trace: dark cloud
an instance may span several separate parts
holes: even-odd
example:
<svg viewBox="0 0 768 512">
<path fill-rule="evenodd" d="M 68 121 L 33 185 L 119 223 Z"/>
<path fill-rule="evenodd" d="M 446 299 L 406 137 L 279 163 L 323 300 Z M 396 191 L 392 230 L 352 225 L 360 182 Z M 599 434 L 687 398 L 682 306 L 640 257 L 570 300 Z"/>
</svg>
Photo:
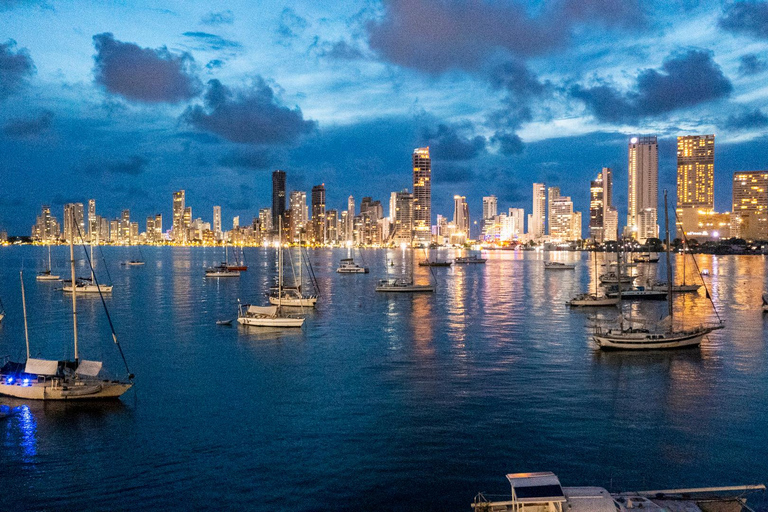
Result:
<svg viewBox="0 0 768 512">
<path fill-rule="evenodd" d="M 471 137 L 465 137 L 459 134 L 455 128 L 441 123 L 434 132 L 428 129 L 423 130 L 422 135 L 422 145 L 430 147 L 430 156 L 436 160 L 466 160 L 471 159 L 477 156 L 485 150 L 486 141 L 484 137 L 480 136 Z"/>
<path fill-rule="evenodd" d="M 725 7 L 722 16 L 719 21 L 720 27 L 733 33 L 749 35 L 761 39 L 768 39 L 768 2 L 750 0 L 733 3 Z"/>
<path fill-rule="evenodd" d="M 198 129 L 208 131 L 234 142 L 256 144 L 285 144 L 293 141 L 302 135 L 312 132 L 316 127 L 316 122 L 304 119 L 301 111 L 298 107 L 292 110 L 279 104 L 274 96 L 274 91 L 258 76 L 253 86 L 247 90 L 233 91 L 216 80 L 209 81 L 205 97 L 205 106 L 197 105 L 188 108 L 183 117 L 187 122 Z"/>
<path fill-rule="evenodd" d="M 225 62 L 219 59 L 215 59 L 208 62 L 205 67 L 210 70 L 222 68 Z"/>
<path fill-rule="evenodd" d="M 768 70 L 768 63 L 765 59 L 761 59 L 757 54 L 751 53 L 752 54 L 747 54 L 740 57 L 739 73 L 743 76 L 746 76 L 758 74 Z"/>
<path fill-rule="evenodd" d="M 355 60 L 363 58 L 364 56 L 362 52 L 345 41 L 341 40 L 334 43 L 326 43 L 321 46 L 318 54 L 319 56 L 337 60 Z"/>
<path fill-rule="evenodd" d="M 685 52 L 672 55 L 664 62 L 660 71 L 653 69 L 646 69 L 639 74 L 634 90 L 622 94 L 610 84 L 604 82 L 588 89 L 578 85 L 572 87 L 570 91 L 574 97 L 582 100 L 598 120 L 610 122 L 627 122 L 662 114 L 729 96 L 734 87 L 713 59 L 710 51 L 692 49 Z"/>
<path fill-rule="evenodd" d="M 611 0 L 562 0 L 550 3 L 535 16 L 530 16 L 523 2 L 490 2 L 479 0 L 434 2 L 430 0 L 386 0 L 384 18 L 367 24 L 368 37 L 371 48 L 393 63 L 430 72 L 441 72 L 452 68 L 477 69 L 488 57 L 501 50 L 519 57 L 543 55 L 566 46 L 574 29 L 586 25 L 600 25 L 608 27 L 636 27 L 644 24 L 645 18 L 638 0 L 619 2 Z"/>
<path fill-rule="evenodd" d="M 256 150 L 245 152 L 232 152 L 218 160 L 220 165 L 231 168 L 246 169 L 266 169 L 271 167 L 272 163 L 272 155 L 269 151 L 263 150 Z"/>
<path fill-rule="evenodd" d="M 15 40 L 9 40 L 5 43 L 0 43 L 0 100 L 2 100 L 19 90 L 26 81 L 35 71 L 35 67 L 27 49 L 20 49 L 14 52 L 16 44 Z"/>
<path fill-rule="evenodd" d="M 45 131 L 51 126 L 54 115 L 51 111 L 45 110 L 37 116 L 32 118 L 22 118 L 12 119 L 4 126 L 3 131 L 6 135 L 16 138 L 33 138 Z"/>
<path fill-rule="evenodd" d="M 217 35 L 204 32 L 185 32 L 183 35 L 196 41 L 197 45 L 194 49 L 199 50 L 215 50 L 215 51 L 227 49 L 239 49 L 243 46 L 235 41 L 225 39 Z"/>
<path fill-rule="evenodd" d="M 281 12 L 279 24 L 277 31 L 281 44 L 288 45 L 292 39 L 297 38 L 309 25 L 308 21 L 297 14 L 292 8 L 287 7 Z"/>
<path fill-rule="evenodd" d="M 450 164 L 444 164 L 439 167 L 439 172 L 433 173 L 433 178 L 436 184 L 449 183 L 465 183 L 473 181 L 475 177 L 474 171 L 469 167 Z M 432 155 L 431 150 L 430 153 Z"/>
<path fill-rule="evenodd" d="M 84 169 L 87 173 L 95 175 L 112 174 L 133 176 L 137 176 L 143 173 L 148 163 L 147 159 L 138 155 L 134 155 L 127 158 L 92 162 L 84 166 Z"/>
<path fill-rule="evenodd" d="M 499 150 L 504 156 L 516 155 L 522 153 L 525 146 L 522 140 L 517 134 L 504 132 L 498 132 L 491 138 L 491 142 L 499 145 Z"/>
<path fill-rule="evenodd" d="M 750 110 L 737 115 L 730 115 L 726 123 L 726 126 L 731 129 L 738 130 L 745 130 L 761 128 L 768 126 L 768 116 L 758 109 Z"/>
<path fill-rule="evenodd" d="M 135 44 L 116 41 L 111 33 L 104 33 L 93 36 L 96 52 L 95 58 L 95 80 L 111 93 L 120 95 L 130 100 L 151 103 L 176 103 L 190 99 L 198 95 L 201 88 L 199 80 L 193 74 L 194 59 L 189 53 L 173 54 L 164 47 L 157 49 L 142 48 Z"/>
<path fill-rule="evenodd" d="M 213 25 L 232 24 L 234 21 L 234 13 L 230 10 L 226 10 L 219 12 L 212 12 L 208 13 L 201 19 L 201 23 L 207 25 Z"/>
<path fill-rule="evenodd" d="M 549 85 L 541 82 L 536 75 L 527 68 L 524 63 L 517 61 L 508 61 L 493 67 L 490 72 L 490 79 L 491 85 L 498 89 L 506 90 L 518 98 L 526 98 L 535 96 L 539 96 L 545 93 Z"/>
</svg>

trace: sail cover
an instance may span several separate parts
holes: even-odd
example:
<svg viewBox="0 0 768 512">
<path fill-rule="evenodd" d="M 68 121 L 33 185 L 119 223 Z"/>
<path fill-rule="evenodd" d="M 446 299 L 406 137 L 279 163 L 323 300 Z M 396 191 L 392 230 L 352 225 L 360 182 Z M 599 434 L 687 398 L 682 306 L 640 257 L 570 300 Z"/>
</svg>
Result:
<svg viewBox="0 0 768 512">
<path fill-rule="evenodd" d="M 95 361 L 81 360 L 79 363 L 75 373 L 78 375 L 93 377 L 97 376 L 101 370 L 103 363 L 99 361 Z"/>
<path fill-rule="evenodd" d="M 277 312 L 277 306 L 258 306 L 250 305 L 247 312 L 250 314 L 264 315 L 271 316 L 275 316 Z"/>
<path fill-rule="evenodd" d="M 56 375 L 58 367 L 58 361 L 28 358 L 26 362 L 24 373 L 39 375 Z"/>
</svg>

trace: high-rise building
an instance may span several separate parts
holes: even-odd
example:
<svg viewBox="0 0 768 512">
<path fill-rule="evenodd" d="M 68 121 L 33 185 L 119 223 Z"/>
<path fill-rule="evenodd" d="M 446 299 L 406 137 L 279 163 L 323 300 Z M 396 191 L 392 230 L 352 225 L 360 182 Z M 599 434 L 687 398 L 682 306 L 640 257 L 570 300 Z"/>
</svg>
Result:
<svg viewBox="0 0 768 512">
<path fill-rule="evenodd" d="M 213 228 L 214 238 L 217 242 L 223 238 L 222 227 L 221 206 L 213 206 Z"/>
<path fill-rule="evenodd" d="M 122 211 L 120 222 L 120 233 L 119 237 L 118 242 L 122 244 L 131 244 L 131 230 L 130 211 L 127 209 Z"/>
<path fill-rule="evenodd" d="M 389 210 L 389 216 L 388 218 L 390 223 L 394 224 L 395 220 L 396 212 L 396 208 L 397 196 L 398 192 L 393 191 L 390 195 Z"/>
<path fill-rule="evenodd" d="M 570 197 L 566 196 L 559 196 L 559 189 L 558 196 L 549 202 L 549 235 L 551 239 L 558 241 L 563 241 L 572 240 L 573 227 L 574 217 L 573 204 Z"/>
<path fill-rule="evenodd" d="M 731 235 L 747 239 L 768 239 L 768 170 L 748 171 L 733 173 L 733 187 Z"/>
<path fill-rule="evenodd" d="M 619 217 L 617 208 L 611 206 L 604 211 L 603 234 L 603 242 L 612 241 L 618 241 Z"/>
<path fill-rule="evenodd" d="M 31 235 L 34 240 L 46 244 L 52 243 L 58 240 L 60 228 L 56 217 L 50 215 L 50 206 L 44 204 L 41 209 L 41 215 L 37 216 L 35 225 L 33 226 Z"/>
<path fill-rule="evenodd" d="M 533 183 L 533 196 L 532 213 L 529 215 L 528 230 L 532 240 L 540 239 L 545 233 L 547 200 L 546 193 L 546 186 L 541 183 Z"/>
<path fill-rule="evenodd" d="M 413 227 L 413 195 L 405 189 L 396 193 L 394 218 L 391 239 L 395 245 L 405 244 L 410 245 L 412 241 Z"/>
<path fill-rule="evenodd" d="M 326 211 L 326 243 L 333 244 L 339 241 L 339 232 L 338 211 L 334 209 Z"/>
<path fill-rule="evenodd" d="M 589 225 L 590 237 L 597 242 L 602 243 L 605 239 L 605 221 L 608 209 L 612 206 L 612 172 L 610 168 L 604 168 L 598 174 L 596 180 L 591 181 L 590 188 L 590 218 Z"/>
<path fill-rule="evenodd" d="M 68 242 L 78 243 L 86 238 L 84 218 L 84 207 L 83 203 L 69 203 L 64 206 L 64 239 Z"/>
<path fill-rule="evenodd" d="M 547 191 L 547 218 L 548 222 L 547 227 L 547 234 L 551 236 L 552 203 L 560 197 L 560 187 L 549 187 Z"/>
<path fill-rule="evenodd" d="M 289 205 L 292 212 L 291 217 L 291 236 L 293 241 L 297 242 L 301 240 L 301 234 L 305 229 L 308 218 L 307 193 L 303 191 L 291 191 L 290 196 Z"/>
<path fill-rule="evenodd" d="M 649 238 L 658 238 L 658 224 L 657 220 L 658 204 L 658 145 L 656 136 L 642 136 L 640 137 L 632 137 L 629 142 L 628 153 L 628 208 L 627 229 L 630 236 L 643 244 Z"/>
<path fill-rule="evenodd" d="M 95 199 L 90 199 L 88 202 L 88 236 L 91 243 L 95 242 L 98 236 L 98 226 L 97 217 L 95 211 Z"/>
<path fill-rule="evenodd" d="M 413 168 L 413 195 L 414 199 L 413 204 L 414 242 L 418 244 L 427 245 L 431 242 L 431 160 L 429 151 L 429 147 L 415 149 L 412 156 Z"/>
<path fill-rule="evenodd" d="M 163 227 L 162 214 L 157 213 L 155 216 L 153 241 L 156 243 L 163 243 Z"/>
<path fill-rule="evenodd" d="M 350 242 L 354 242 L 354 229 L 355 207 L 355 203 L 354 198 L 351 194 L 348 198 L 347 219 L 347 233 L 346 231 L 347 236 L 346 241 Z"/>
<path fill-rule="evenodd" d="M 470 231 L 470 221 L 468 207 L 465 196 L 454 195 L 454 211 L 453 222 L 456 227 L 457 233 L 463 233 L 466 239 L 471 238 Z"/>
<path fill-rule="evenodd" d="M 272 223 L 273 229 L 277 229 L 279 216 L 280 218 L 286 210 L 286 173 L 281 170 L 275 170 L 272 174 Z"/>
<path fill-rule="evenodd" d="M 185 190 L 180 190 L 173 193 L 172 225 L 172 232 L 171 232 L 173 240 L 178 243 L 182 243 L 186 241 L 186 229 L 184 229 L 185 196 Z"/>
<path fill-rule="evenodd" d="M 323 244 L 326 242 L 326 232 L 325 211 L 326 201 L 325 197 L 326 193 L 324 183 L 313 187 L 311 192 L 312 196 L 312 219 L 314 240 L 316 243 Z"/>
<path fill-rule="evenodd" d="M 688 232 L 696 232 L 703 220 L 711 216 L 714 211 L 714 135 L 691 135 L 677 137 L 677 212 L 680 222 L 679 227 Z"/>
<path fill-rule="evenodd" d="M 498 212 L 498 201 L 496 195 L 492 195 L 483 197 L 483 218 L 482 233 L 484 237 L 487 233 L 487 227 L 494 222 L 493 219 L 497 216 Z"/>
<path fill-rule="evenodd" d="M 263 208 L 259 210 L 259 220 L 260 228 L 262 232 L 262 237 L 268 233 L 272 232 L 274 228 L 272 221 L 272 213 L 271 208 Z"/>
</svg>

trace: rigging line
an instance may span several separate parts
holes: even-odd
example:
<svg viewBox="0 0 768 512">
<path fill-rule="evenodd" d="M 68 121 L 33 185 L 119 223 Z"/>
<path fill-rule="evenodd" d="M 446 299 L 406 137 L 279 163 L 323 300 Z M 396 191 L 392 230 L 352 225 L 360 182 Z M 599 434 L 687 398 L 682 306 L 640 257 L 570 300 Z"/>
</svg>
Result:
<svg viewBox="0 0 768 512">
<path fill-rule="evenodd" d="M 710 301 L 712 305 L 714 311 L 717 317 L 719 322 L 722 323 L 722 320 L 718 312 L 706 283 L 701 275 L 701 270 L 696 259 L 692 252 L 691 255 L 696 271 L 698 275 L 701 280 L 704 287 L 706 296 Z M 683 236 L 683 239 L 685 244 L 685 248 L 688 248 L 689 244 L 688 238 L 686 233 L 677 215 L 677 211 L 675 211 L 675 215 L 676 223 L 680 222 L 680 230 Z M 686 255 L 684 251 L 683 256 L 684 258 Z"/>
<path fill-rule="evenodd" d="M 314 272 L 314 269 L 309 258 L 309 254 L 307 249 L 306 258 L 306 267 L 311 278 L 312 283 L 316 294 L 319 298 L 320 294 L 320 290 L 318 281 Z M 303 252 L 302 255 L 302 262 L 303 260 Z M 302 249 L 300 246 L 300 252 Z"/>
<path fill-rule="evenodd" d="M 107 263 L 105 258 L 103 252 L 101 245 L 98 246 L 104 266 L 106 272 L 110 283 L 114 282 L 112 281 L 111 276 L 109 272 Z M 83 246 L 83 247 L 85 251 L 84 241 L 82 235 L 79 230 L 79 225 L 78 227 L 78 232 L 80 236 Z M 89 263 L 90 265 L 90 261 L 89 259 Z M 93 266 L 92 269 L 93 271 Z"/>
<path fill-rule="evenodd" d="M 98 293 L 108 321 L 112 335 L 113 341 L 118 348 L 119 352 L 124 364 L 129 380 L 132 380 L 134 376 L 130 371 L 122 348 L 117 338 L 117 335 L 113 323 L 97 278 L 95 272 L 93 274 L 93 283 L 96 284 Z M 93 266 L 88 252 L 85 248 L 85 243 L 83 235 L 77 222 L 73 222 L 77 229 L 79 237 L 81 241 L 81 245 L 83 249 L 90 268 L 93 272 Z M 72 282 L 72 293 L 76 294 L 76 283 Z"/>
</svg>

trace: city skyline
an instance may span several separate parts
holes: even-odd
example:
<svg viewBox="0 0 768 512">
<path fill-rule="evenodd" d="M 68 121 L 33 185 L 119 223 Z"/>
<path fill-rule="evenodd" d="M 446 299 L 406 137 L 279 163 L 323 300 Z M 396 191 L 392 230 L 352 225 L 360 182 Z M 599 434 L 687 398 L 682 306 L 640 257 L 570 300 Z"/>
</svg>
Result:
<svg viewBox="0 0 768 512">
<path fill-rule="evenodd" d="M 765 2 L 726 4 L 704 1 L 693 6 L 639 1 L 614 4 L 561 2 L 538 10 L 509 2 L 500 5 L 394 1 L 372 2 L 352 1 L 326 6 L 298 2 L 289 7 L 271 2 L 232 5 L 170 2 L 160 9 L 138 2 L 131 5 L 45 2 L 9 2 L 0 24 L 7 39 L 0 41 L 1 82 L 0 147 L 4 155 L 0 226 L 11 234 L 26 233 L 29 223 L 24 211 L 36 211 L 43 202 L 56 209 L 92 196 L 101 204 L 120 204 L 142 218 L 152 214 L 169 190 L 185 189 L 206 212 L 216 204 L 242 218 L 269 204 L 269 174 L 277 168 L 290 172 L 295 188 L 309 191 L 315 184 L 326 183 L 328 205 L 342 205 L 346 196 L 386 198 L 390 192 L 409 187 L 407 153 L 416 147 L 430 147 L 434 177 L 431 187 L 434 211 L 450 215 L 453 195 L 466 195 L 472 219 L 481 217 L 480 198 L 494 194 L 504 206 L 528 207 L 530 183 L 562 184 L 591 180 L 603 166 L 615 170 L 615 202 L 626 219 L 626 140 L 632 133 L 654 133 L 659 140 L 659 189 L 673 190 L 676 179 L 676 137 L 681 134 L 716 134 L 718 139 L 714 200 L 717 212 L 730 209 L 732 172 L 767 168 L 760 148 L 766 145 L 768 93 L 762 84 L 768 71 L 765 32 L 741 21 L 764 23 Z M 588 211 L 589 195 L 568 191 L 576 211 Z M 420 31 L 422 19 L 433 20 L 435 31 Z M 519 40 L 500 36 L 518 32 Z"/>
</svg>

